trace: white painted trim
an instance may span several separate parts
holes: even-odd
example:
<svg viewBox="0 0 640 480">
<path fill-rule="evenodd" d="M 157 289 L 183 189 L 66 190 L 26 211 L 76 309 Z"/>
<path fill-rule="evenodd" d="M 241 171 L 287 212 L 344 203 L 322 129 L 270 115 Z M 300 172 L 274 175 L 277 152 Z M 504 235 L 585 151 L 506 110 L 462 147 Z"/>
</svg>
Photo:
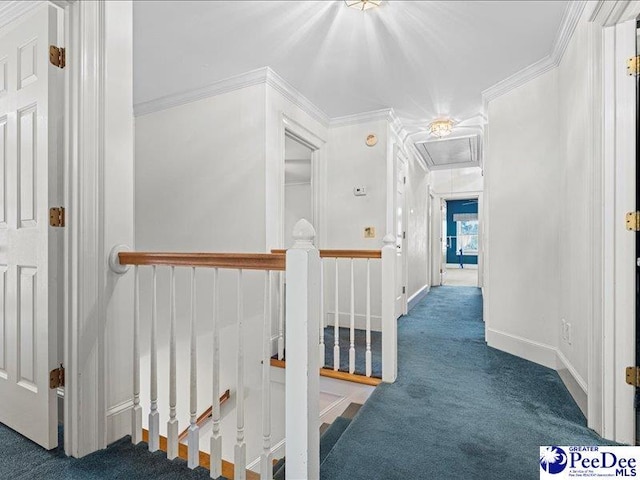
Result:
<svg viewBox="0 0 640 480">
<path fill-rule="evenodd" d="M 283 95 L 287 99 L 324 126 L 329 125 L 329 117 L 296 89 L 269 67 L 264 67 L 217 81 L 204 87 L 188 90 L 147 101 L 134 104 L 134 116 L 141 116 L 174 107 L 256 85 L 267 84 Z"/>
<path fill-rule="evenodd" d="M 523 85 L 559 65 L 576 28 L 587 2 L 583 0 L 568 2 L 558 31 L 556 37 L 553 48 L 551 53 L 538 61 L 490 87 L 482 92 L 483 101 L 485 106 L 484 111 L 487 111 L 486 104 L 491 101 Z"/>
<path fill-rule="evenodd" d="M 273 88 L 280 93 L 287 99 L 302 110 L 320 123 L 326 127 L 329 123 L 329 117 L 320 109 L 316 106 L 301 93 L 269 67 L 265 67 L 265 83 Z"/>
<path fill-rule="evenodd" d="M 126 436 L 131 434 L 131 411 L 133 407 L 133 400 L 128 400 L 110 408 L 106 412 L 106 443 L 108 445 Z"/>
<path fill-rule="evenodd" d="M 378 110 L 331 118 L 329 122 L 329 127 L 341 127 L 365 123 L 380 120 L 386 120 L 391 123 L 397 118 L 392 108 Z"/>
<path fill-rule="evenodd" d="M 486 341 L 488 346 L 525 359 L 549 368 L 555 369 L 556 365 L 556 348 L 548 345 L 505 332 L 487 328 L 486 331 Z"/>
<path fill-rule="evenodd" d="M 1 28 L 13 22 L 25 14 L 35 10 L 44 2 L 42 1 L 25 1 L 15 0 L 13 1 L 7 2 L 0 6 L 0 28 Z"/>
<path fill-rule="evenodd" d="M 561 379 L 578 406 L 586 418 L 588 415 L 588 391 L 586 382 L 577 371 L 575 368 L 558 348 L 556 351 L 556 369 Z"/>
<path fill-rule="evenodd" d="M 407 307 L 409 312 L 423 299 L 427 296 L 430 290 L 430 285 L 426 284 L 415 293 L 408 299 L 408 305 Z"/>
<path fill-rule="evenodd" d="M 276 459 L 284 457 L 284 455 L 286 444 L 286 439 L 283 439 L 273 445 L 270 450 L 272 458 Z M 246 469 L 254 472 L 259 473 L 261 457 L 259 456 L 247 465 Z"/>
</svg>

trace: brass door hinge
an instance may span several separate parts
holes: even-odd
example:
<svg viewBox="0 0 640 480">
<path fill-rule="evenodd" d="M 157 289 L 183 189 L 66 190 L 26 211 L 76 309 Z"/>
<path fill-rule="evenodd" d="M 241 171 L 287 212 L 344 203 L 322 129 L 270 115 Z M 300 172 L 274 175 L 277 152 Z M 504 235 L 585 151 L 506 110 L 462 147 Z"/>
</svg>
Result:
<svg viewBox="0 0 640 480">
<path fill-rule="evenodd" d="M 50 372 L 49 385 L 50 389 L 54 389 L 65 386 L 65 370 L 62 364 L 60 364 L 60 367 L 55 369 Z"/>
<path fill-rule="evenodd" d="M 640 387 L 640 367 L 633 366 L 626 368 L 626 383 L 636 387 Z"/>
<path fill-rule="evenodd" d="M 66 67 L 66 60 L 65 49 L 54 45 L 50 45 L 49 51 L 50 59 L 50 63 L 57 67 L 62 68 Z"/>
<path fill-rule="evenodd" d="M 65 211 L 64 207 L 51 207 L 50 210 L 50 226 L 55 227 L 65 227 Z"/>
<path fill-rule="evenodd" d="M 629 76 L 639 76 L 640 74 L 640 56 L 636 56 L 629 58 L 627 61 L 627 71 Z"/>
<path fill-rule="evenodd" d="M 636 211 L 634 212 L 630 212 L 626 214 L 626 228 L 627 230 L 636 232 L 640 231 L 640 211 Z"/>
</svg>

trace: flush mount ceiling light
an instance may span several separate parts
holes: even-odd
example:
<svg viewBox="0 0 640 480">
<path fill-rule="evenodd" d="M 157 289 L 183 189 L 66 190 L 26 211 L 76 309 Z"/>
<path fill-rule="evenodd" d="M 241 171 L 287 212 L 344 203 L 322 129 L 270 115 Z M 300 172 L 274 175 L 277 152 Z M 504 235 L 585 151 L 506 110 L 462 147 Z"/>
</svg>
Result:
<svg viewBox="0 0 640 480">
<path fill-rule="evenodd" d="M 438 138 L 442 138 L 451 134 L 453 123 L 451 120 L 436 120 L 429 125 L 430 134 Z"/>
<path fill-rule="evenodd" d="M 382 3 L 381 0 L 345 0 L 345 4 L 349 7 L 363 11 L 374 8 L 378 7 Z"/>
</svg>

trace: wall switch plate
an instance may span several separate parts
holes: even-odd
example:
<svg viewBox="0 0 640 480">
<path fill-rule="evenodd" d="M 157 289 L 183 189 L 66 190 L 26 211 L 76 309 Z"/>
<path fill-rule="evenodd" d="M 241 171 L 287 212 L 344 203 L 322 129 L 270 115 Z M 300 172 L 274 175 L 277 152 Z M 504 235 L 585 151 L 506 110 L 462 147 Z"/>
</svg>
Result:
<svg viewBox="0 0 640 480">
<path fill-rule="evenodd" d="M 364 230 L 364 238 L 375 238 L 375 227 L 365 227 Z"/>
<path fill-rule="evenodd" d="M 566 340 L 567 338 L 566 326 L 566 322 L 564 318 L 562 319 L 561 320 L 561 336 L 563 340 Z"/>
<path fill-rule="evenodd" d="M 357 196 L 365 196 L 367 195 L 366 191 L 366 187 L 362 186 L 358 187 L 354 187 L 354 195 Z"/>
<path fill-rule="evenodd" d="M 567 333 L 566 338 L 568 344 L 571 345 L 572 343 L 572 327 L 570 323 L 567 323 L 566 326 Z"/>
</svg>

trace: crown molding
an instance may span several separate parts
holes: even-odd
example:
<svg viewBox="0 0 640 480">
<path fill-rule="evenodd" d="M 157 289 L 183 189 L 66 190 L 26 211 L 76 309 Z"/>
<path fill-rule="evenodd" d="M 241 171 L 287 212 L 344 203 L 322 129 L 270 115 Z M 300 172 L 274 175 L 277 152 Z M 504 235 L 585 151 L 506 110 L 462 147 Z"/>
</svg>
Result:
<svg viewBox="0 0 640 480">
<path fill-rule="evenodd" d="M 218 81 L 203 87 L 168 95 L 134 105 L 134 116 L 140 116 L 145 115 L 234 91 L 252 86 L 264 84 L 269 85 L 316 120 L 325 126 L 329 124 L 329 117 L 296 89 L 269 67 L 264 67 Z"/>
<path fill-rule="evenodd" d="M 392 108 L 382 109 L 343 116 L 331 118 L 329 124 L 330 127 L 339 127 L 359 124 L 379 120 L 385 120 L 393 122 L 396 117 Z"/>
<path fill-rule="evenodd" d="M 519 87 L 554 68 L 559 65 L 573 35 L 587 3 L 585 0 L 569 1 L 565 9 L 562 20 L 555 39 L 553 49 L 549 55 L 490 87 L 482 92 L 483 103 L 486 111 L 487 103 Z"/>
<path fill-rule="evenodd" d="M 265 83 L 273 88 L 280 93 L 286 98 L 324 126 L 328 126 L 330 122 L 330 118 L 301 93 L 274 71 L 270 67 L 266 67 L 266 72 Z"/>
<path fill-rule="evenodd" d="M 134 105 L 134 116 L 141 116 L 190 103 L 203 99 L 227 93 L 252 86 L 266 83 L 268 67 L 261 68 L 215 82 L 204 87 L 198 88 L 164 96 L 148 101 L 138 103 Z"/>
</svg>

